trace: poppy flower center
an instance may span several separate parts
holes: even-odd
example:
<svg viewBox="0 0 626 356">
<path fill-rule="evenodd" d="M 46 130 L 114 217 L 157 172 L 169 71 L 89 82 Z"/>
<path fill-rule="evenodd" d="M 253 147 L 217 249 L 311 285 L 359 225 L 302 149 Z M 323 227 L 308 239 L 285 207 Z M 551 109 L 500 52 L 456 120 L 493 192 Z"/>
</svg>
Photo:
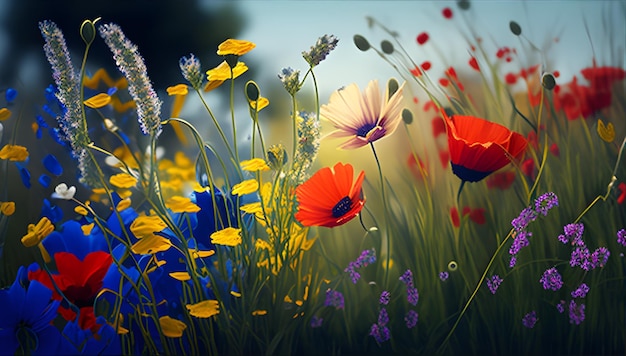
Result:
<svg viewBox="0 0 626 356">
<path fill-rule="evenodd" d="M 367 137 L 367 134 L 378 125 L 374 124 L 376 123 L 367 123 L 359 128 L 356 133 L 357 135 L 358 136 L 363 137 Z"/>
<path fill-rule="evenodd" d="M 340 200 L 332 209 L 332 215 L 334 218 L 338 218 L 344 215 L 351 209 L 352 205 L 352 200 L 347 196 L 346 196 Z"/>
</svg>

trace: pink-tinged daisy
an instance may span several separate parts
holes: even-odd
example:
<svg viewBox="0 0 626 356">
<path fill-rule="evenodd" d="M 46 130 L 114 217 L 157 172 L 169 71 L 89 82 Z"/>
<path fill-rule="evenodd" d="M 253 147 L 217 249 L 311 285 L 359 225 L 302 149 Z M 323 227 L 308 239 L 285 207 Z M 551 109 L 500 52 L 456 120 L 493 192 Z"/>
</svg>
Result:
<svg viewBox="0 0 626 356">
<path fill-rule="evenodd" d="M 402 104 L 404 83 L 398 88 L 395 82 L 397 90 L 390 95 L 388 84 L 383 97 L 380 96 L 378 81 L 373 79 L 362 94 L 356 84 L 352 84 L 333 93 L 329 99 L 329 103 L 321 107 L 321 115 L 333 124 L 336 130 L 330 133 L 327 137 L 345 137 L 349 139 L 338 148 L 345 149 L 353 149 L 361 147 L 380 139 L 394 132 L 401 120 L 402 110 Z"/>
</svg>

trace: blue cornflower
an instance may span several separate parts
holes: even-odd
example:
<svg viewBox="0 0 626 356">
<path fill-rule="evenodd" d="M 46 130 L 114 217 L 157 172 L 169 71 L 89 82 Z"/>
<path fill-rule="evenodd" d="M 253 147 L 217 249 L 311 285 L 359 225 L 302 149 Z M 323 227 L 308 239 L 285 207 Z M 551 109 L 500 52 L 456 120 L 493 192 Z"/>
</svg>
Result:
<svg viewBox="0 0 626 356">
<path fill-rule="evenodd" d="M 533 328 L 535 325 L 537 321 L 536 311 L 532 311 L 528 313 L 523 317 L 522 322 L 523 326 L 527 327 L 528 328 Z"/>
<path fill-rule="evenodd" d="M 585 317 L 585 304 L 581 303 L 579 306 L 575 301 L 576 300 L 571 300 L 569 306 L 569 315 L 570 323 L 578 325 L 584 321 Z"/>
<path fill-rule="evenodd" d="M 32 281 L 26 288 L 22 286 L 17 278 L 9 289 L 0 290 L 0 340 L 3 353 L 13 354 L 19 351 L 20 354 L 37 354 L 41 353 L 52 354 L 68 354 L 67 343 L 59 331 L 52 323 L 56 316 L 60 301 L 52 301 L 52 290 L 37 281 Z M 29 339 L 27 343 L 21 344 L 24 340 L 24 335 Z M 23 266 L 17 275 L 25 273 Z"/>
<path fill-rule="evenodd" d="M 591 260 L 590 262 L 591 255 L 587 247 L 578 247 L 571 253 L 570 266 L 573 267 L 579 266 L 582 269 L 587 271 L 591 269 Z"/>
<path fill-rule="evenodd" d="M 605 247 L 599 247 L 592 253 L 591 258 L 591 268 L 593 269 L 597 267 L 604 267 L 606 264 L 610 255 L 610 251 Z"/>
<path fill-rule="evenodd" d="M 378 302 L 383 305 L 388 305 L 388 304 L 390 300 L 390 292 L 388 291 L 382 291 Z"/>
<path fill-rule="evenodd" d="M 617 232 L 617 242 L 622 245 L 625 246 L 626 246 L 626 229 L 622 229 Z"/>
<path fill-rule="evenodd" d="M 499 275 L 493 275 L 491 278 L 486 281 L 488 287 L 492 294 L 495 294 L 496 292 L 503 280 Z"/>
<path fill-rule="evenodd" d="M 411 329 L 412 328 L 417 324 L 418 320 L 418 313 L 414 310 L 409 310 L 405 316 L 405 318 L 404 318 L 407 328 Z"/>
<path fill-rule="evenodd" d="M 551 192 L 547 192 L 540 196 L 535 200 L 535 210 L 538 214 L 542 214 L 543 216 L 547 216 L 548 211 L 554 207 L 558 207 L 558 198 L 555 193 Z"/>
<path fill-rule="evenodd" d="M 581 283 L 581 285 L 575 290 L 571 292 L 571 296 L 574 298 L 585 298 L 590 289 L 587 284 L 583 283 Z"/>
<path fill-rule="evenodd" d="M 344 297 L 342 293 L 338 291 L 330 289 L 329 288 L 326 292 L 326 297 L 324 305 L 327 306 L 335 307 L 337 309 L 344 309 Z"/>
<path fill-rule="evenodd" d="M 539 282 L 542 283 L 544 290 L 550 289 L 556 291 L 560 289 L 563 285 L 562 277 L 559 273 L 556 268 L 553 267 L 546 270 L 543 274 Z"/>
</svg>

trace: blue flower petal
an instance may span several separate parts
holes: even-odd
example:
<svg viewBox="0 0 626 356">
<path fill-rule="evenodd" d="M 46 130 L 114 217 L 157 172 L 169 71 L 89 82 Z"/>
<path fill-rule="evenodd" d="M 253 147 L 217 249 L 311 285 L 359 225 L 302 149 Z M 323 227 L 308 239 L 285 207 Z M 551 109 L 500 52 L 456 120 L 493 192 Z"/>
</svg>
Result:
<svg viewBox="0 0 626 356">
<path fill-rule="evenodd" d="M 107 92 L 108 95 L 111 96 L 117 92 L 117 87 L 112 87 L 108 89 Z"/>
<path fill-rule="evenodd" d="M 9 103 L 13 102 L 16 98 L 18 93 L 17 90 L 16 90 L 12 88 L 8 88 L 5 93 L 5 98 L 8 103 Z"/>
<path fill-rule="evenodd" d="M 38 180 L 39 183 L 42 187 L 47 188 L 50 186 L 51 181 L 51 177 L 45 174 L 41 174 Z"/>
<path fill-rule="evenodd" d="M 63 216 L 63 211 L 59 208 L 58 207 L 51 204 L 49 200 L 44 198 L 43 201 L 43 205 L 42 209 L 41 214 L 42 217 L 46 217 L 54 224 L 62 220 Z"/>
<path fill-rule="evenodd" d="M 48 154 L 48 155 L 44 157 L 43 162 L 44 165 L 47 170 L 51 173 L 56 176 L 58 176 L 62 175 L 63 171 L 63 169 L 59 162 L 55 156 L 51 154 Z"/>
<path fill-rule="evenodd" d="M 30 173 L 26 167 L 19 165 L 16 164 L 19 170 L 21 179 L 23 184 L 25 187 L 30 189 L 31 186 L 30 179 L 31 176 Z"/>
</svg>

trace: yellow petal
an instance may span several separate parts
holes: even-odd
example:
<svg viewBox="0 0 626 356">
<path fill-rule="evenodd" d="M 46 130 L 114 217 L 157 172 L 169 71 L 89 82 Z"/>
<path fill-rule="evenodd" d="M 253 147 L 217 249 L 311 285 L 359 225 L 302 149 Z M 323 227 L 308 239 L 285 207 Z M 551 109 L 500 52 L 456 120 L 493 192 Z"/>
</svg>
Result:
<svg viewBox="0 0 626 356">
<path fill-rule="evenodd" d="M 252 313 L 253 316 L 260 316 L 265 315 L 267 314 L 267 310 L 254 310 Z"/>
<path fill-rule="evenodd" d="M 262 214 L 263 210 L 260 202 L 254 202 L 252 203 L 246 204 L 240 207 L 240 210 L 246 213 L 253 214 Z"/>
<path fill-rule="evenodd" d="M 131 199 L 130 198 L 127 198 L 123 199 L 117 204 L 116 209 L 118 211 L 122 211 L 130 207 L 131 203 Z"/>
<path fill-rule="evenodd" d="M 111 96 L 105 93 L 100 93 L 84 101 L 84 104 L 89 107 L 92 108 L 96 109 L 97 108 L 101 108 L 107 105 L 111 102 Z"/>
<path fill-rule="evenodd" d="M 209 83 L 212 81 L 223 81 L 231 79 L 231 69 L 229 65 L 224 61 L 216 67 L 211 69 L 206 72 Z M 245 63 L 240 61 L 236 65 L 232 70 L 232 79 L 236 78 L 248 70 L 248 68 Z"/>
<path fill-rule="evenodd" d="M 34 246 L 38 244 L 54 230 L 54 226 L 47 217 L 43 217 L 37 224 L 29 224 L 27 230 L 27 234 L 23 236 L 21 240 L 22 244 L 26 247 L 30 247 Z"/>
<path fill-rule="evenodd" d="M 159 322 L 164 335 L 168 337 L 175 338 L 182 337 L 184 331 L 187 327 L 187 325 L 179 320 L 172 318 L 168 316 L 164 316 L 159 318 Z"/>
<path fill-rule="evenodd" d="M 3 121 L 7 119 L 11 116 L 12 113 L 11 112 L 8 108 L 1 108 L 0 111 L 0 121 Z"/>
<path fill-rule="evenodd" d="M 159 252 L 167 251 L 172 245 L 170 241 L 166 238 L 162 236 L 151 234 L 153 235 L 143 237 L 137 242 L 131 246 L 131 250 L 136 254 L 153 254 Z"/>
<path fill-rule="evenodd" d="M 598 123 L 597 130 L 599 136 L 605 141 L 610 143 L 614 141 L 615 135 L 615 131 L 614 126 L 610 121 L 606 127 L 602 120 L 598 119 Z"/>
<path fill-rule="evenodd" d="M 266 161 L 260 158 L 253 158 L 249 160 L 245 160 L 240 162 L 240 166 L 243 170 L 251 172 L 262 171 L 266 171 L 270 170 L 270 168 L 266 162 Z"/>
<path fill-rule="evenodd" d="M 135 219 L 131 225 L 130 229 L 137 238 L 141 238 L 151 236 L 153 233 L 161 231 L 167 227 L 166 223 L 158 216 L 154 215 L 147 216 L 140 216 Z"/>
<path fill-rule="evenodd" d="M 252 193 L 257 191 L 259 187 L 258 181 L 255 179 L 249 179 L 237 184 L 233 186 L 232 191 L 231 191 L 233 195 L 243 195 Z"/>
<path fill-rule="evenodd" d="M 88 211 L 85 207 L 81 206 L 76 206 L 74 209 L 75 212 L 80 215 L 84 216 L 88 215 L 89 212 Z"/>
<path fill-rule="evenodd" d="M 10 216 L 14 214 L 15 210 L 15 202 L 1 202 L 0 205 L 0 213 L 1 211 L 3 215 Z"/>
<path fill-rule="evenodd" d="M 136 185 L 137 181 L 137 179 L 129 174 L 125 173 L 120 173 L 110 177 L 109 182 L 114 186 L 118 188 L 130 188 Z"/>
<path fill-rule="evenodd" d="M 236 246 L 242 243 L 241 231 L 242 230 L 238 228 L 229 227 L 215 232 L 210 235 L 211 241 L 214 245 L 215 244 L 230 246 Z"/>
<path fill-rule="evenodd" d="M 194 304 L 187 304 L 186 307 L 189 311 L 190 315 L 200 318 L 208 318 L 219 313 L 219 304 L 217 300 L 207 300 Z"/>
<path fill-rule="evenodd" d="M 207 83 L 204 88 L 204 92 L 208 92 L 220 86 L 224 81 L 225 80 L 214 80 L 207 82 Z"/>
<path fill-rule="evenodd" d="M 175 279 L 183 282 L 191 279 L 191 277 L 188 272 L 172 272 L 168 274 Z"/>
<path fill-rule="evenodd" d="M 185 84 L 176 84 L 178 85 L 171 86 L 166 89 L 167 93 L 171 96 L 176 95 L 187 95 L 188 93 L 188 86 Z"/>
<path fill-rule="evenodd" d="M 25 146 L 6 144 L 0 151 L 0 159 L 8 159 L 11 161 L 20 161 L 18 162 L 25 161 L 28 157 L 28 152 Z"/>
<path fill-rule="evenodd" d="M 91 224 L 86 224 L 81 226 L 81 230 L 82 230 L 84 235 L 87 236 L 89 236 L 92 230 L 95 225 L 94 223 L 89 223 Z"/>
<path fill-rule="evenodd" d="M 215 254 L 215 250 L 209 250 L 203 251 L 205 250 L 199 250 L 197 251 L 193 249 L 188 249 L 190 254 L 193 258 L 204 258 L 209 257 Z"/>
<path fill-rule="evenodd" d="M 268 99 L 264 97 L 260 97 L 258 100 L 254 101 L 252 100 L 249 102 L 250 106 L 253 110 L 260 111 L 269 105 L 269 99 Z"/>
<path fill-rule="evenodd" d="M 218 46 L 217 55 L 226 55 L 231 54 L 235 55 L 240 56 L 250 51 L 257 46 L 252 42 L 247 41 L 243 40 L 231 39 L 227 39 Z"/>
<path fill-rule="evenodd" d="M 183 212 L 192 213 L 200 212 L 201 208 L 192 202 L 191 202 L 190 198 L 179 196 L 173 196 L 165 202 L 165 206 L 175 213 L 185 213 Z"/>
</svg>

